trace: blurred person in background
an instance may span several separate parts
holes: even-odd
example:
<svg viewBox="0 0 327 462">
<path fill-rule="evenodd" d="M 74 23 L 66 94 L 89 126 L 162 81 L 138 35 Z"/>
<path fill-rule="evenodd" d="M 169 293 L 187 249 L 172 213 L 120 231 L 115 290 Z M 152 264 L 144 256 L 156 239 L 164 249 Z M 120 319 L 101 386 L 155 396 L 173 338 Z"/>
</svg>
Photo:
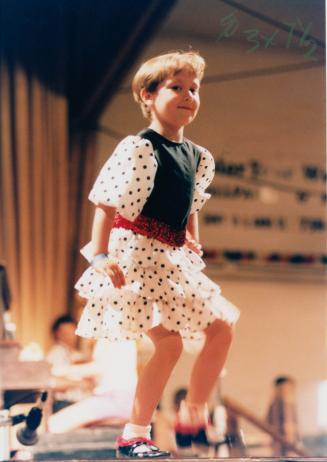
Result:
<svg viewBox="0 0 327 462">
<path fill-rule="evenodd" d="M 287 440 L 288 443 L 295 444 L 299 441 L 297 416 L 296 411 L 296 405 L 295 382 L 293 378 L 286 376 L 278 376 L 274 381 L 274 390 L 272 399 L 269 406 L 266 421 Z M 273 455 L 276 456 L 286 456 L 291 454 L 287 445 L 273 441 L 272 445 Z"/>
<path fill-rule="evenodd" d="M 47 361 L 52 365 L 52 386 L 54 390 L 54 395 L 53 412 L 56 412 L 63 408 L 72 404 L 90 395 L 95 385 L 95 377 L 90 357 L 87 356 L 77 349 L 77 342 L 78 338 L 75 333 L 76 323 L 74 319 L 69 315 L 62 315 L 55 320 L 52 325 L 51 331 L 54 343 L 47 355 Z"/>
</svg>

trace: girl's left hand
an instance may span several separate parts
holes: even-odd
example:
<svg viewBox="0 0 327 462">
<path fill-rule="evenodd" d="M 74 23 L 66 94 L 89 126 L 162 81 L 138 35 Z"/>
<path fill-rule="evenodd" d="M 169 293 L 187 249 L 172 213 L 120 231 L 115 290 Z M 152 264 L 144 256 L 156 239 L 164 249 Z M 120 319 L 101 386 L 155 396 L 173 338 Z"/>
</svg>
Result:
<svg viewBox="0 0 327 462">
<path fill-rule="evenodd" d="M 202 245 L 193 239 L 187 238 L 185 244 L 186 248 L 187 247 L 196 253 L 197 255 L 202 256 L 203 254 Z"/>
</svg>

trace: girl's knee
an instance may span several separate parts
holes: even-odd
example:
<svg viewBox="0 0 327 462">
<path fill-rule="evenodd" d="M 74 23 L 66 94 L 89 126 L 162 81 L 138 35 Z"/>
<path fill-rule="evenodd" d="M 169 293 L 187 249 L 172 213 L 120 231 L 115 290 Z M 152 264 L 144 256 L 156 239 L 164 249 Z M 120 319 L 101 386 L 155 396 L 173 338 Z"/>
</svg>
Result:
<svg viewBox="0 0 327 462">
<path fill-rule="evenodd" d="M 233 334 L 234 330 L 232 326 L 225 322 L 221 320 L 217 319 L 205 330 L 206 339 L 210 341 L 214 340 L 215 341 L 220 344 L 225 344 L 230 345 L 233 338 Z"/>
<path fill-rule="evenodd" d="M 162 336 L 158 339 L 153 340 L 156 351 L 160 353 L 164 356 L 172 360 L 176 360 L 177 361 L 181 354 L 183 350 L 183 344 L 182 339 L 179 333 L 175 332 L 170 332 Z"/>
</svg>

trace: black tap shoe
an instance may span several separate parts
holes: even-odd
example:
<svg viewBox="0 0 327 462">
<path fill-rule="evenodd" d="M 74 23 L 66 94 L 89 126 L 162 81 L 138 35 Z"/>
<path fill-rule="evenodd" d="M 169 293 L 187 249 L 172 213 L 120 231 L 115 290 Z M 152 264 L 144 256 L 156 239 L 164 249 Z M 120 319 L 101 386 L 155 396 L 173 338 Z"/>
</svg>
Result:
<svg viewBox="0 0 327 462">
<path fill-rule="evenodd" d="M 206 429 L 205 428 L 201 428 L 193 435 L 192 436 L 192 441 L 193 443 L 198 445 L 209 446 L 209 443 L 207 437 Z"/>
<path fill-rule="evenodd" d="M 191 448 L 192 444 L 192 436 L 193 438 L 192 430 L 191 428 L 184 426 L 179 423 L 175 425 L 175 435 L 176 443 L 178 448 L 183 449 Z"/>
<path fill-rule="evenodd" d="M 209 446 L 205 427 L 195 428 L 181 424 L 175 425 L 175 436 L 177 447 L 181 449 L 186 449 L 192 447 L 192 443 L 196 445 Z"/>
<path fill-rule="evenodd" d="M 171 452 L 166 451 L 162 451 L 150 440 L 146 438 L 134 438 L 126 440 L 121 437 L 117 438 L 117 443 L 116 458 L 150 458 L 169 457 Z"/>
</svg>

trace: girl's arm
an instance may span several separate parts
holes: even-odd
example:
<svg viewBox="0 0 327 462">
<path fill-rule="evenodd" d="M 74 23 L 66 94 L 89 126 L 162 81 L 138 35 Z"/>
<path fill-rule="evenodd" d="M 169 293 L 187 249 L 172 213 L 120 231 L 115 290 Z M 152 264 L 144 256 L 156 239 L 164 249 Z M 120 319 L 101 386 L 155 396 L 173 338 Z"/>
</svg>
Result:
<svg viewBox="0 0 327 462">
<path fill-rule="evenodd" d="M 114 217 L 116 212 L 115 208 L 99 204 L 96 207 L 93 221 L 92 230 L 92 236 L 93 254 L 96 255 L 108 252 L 108 243 L 111 230 L 113 225 Z"/>
<path fill-rule="evenodd" d="M 203 254 L 201 245 L 199 242 L 199 231 L 198 218 L 198 214 L 197 212 L 195 213 L 190 215 L 188 221 L 186 231 L 186 241 L 185 245 L 196 253 L 201 256 Z"/>
<path fill-rule="evenodd" d="M 199 242 L 199 233 L 198 216 L 198 212 L 195 213 L 190 215 L 188 220 L 187 227 L 187 232 L 192 236 L 186 236 L 189 238 L 193 239 L 198 242 Z"/>
<path fill-rule="evenodd" d="M 92 235 L 93 257 L 92 266 L 98 271 L 104 273 L 110 277 L 115 287 L 119 288 L 126 284 L 123 272 L 116 261 L 110 257 L 110 253 L 107 257 L 109 237 L 113 224 L 116 208 L 100 204 L 96 206 L 92 229 Z"/>
</svg>

